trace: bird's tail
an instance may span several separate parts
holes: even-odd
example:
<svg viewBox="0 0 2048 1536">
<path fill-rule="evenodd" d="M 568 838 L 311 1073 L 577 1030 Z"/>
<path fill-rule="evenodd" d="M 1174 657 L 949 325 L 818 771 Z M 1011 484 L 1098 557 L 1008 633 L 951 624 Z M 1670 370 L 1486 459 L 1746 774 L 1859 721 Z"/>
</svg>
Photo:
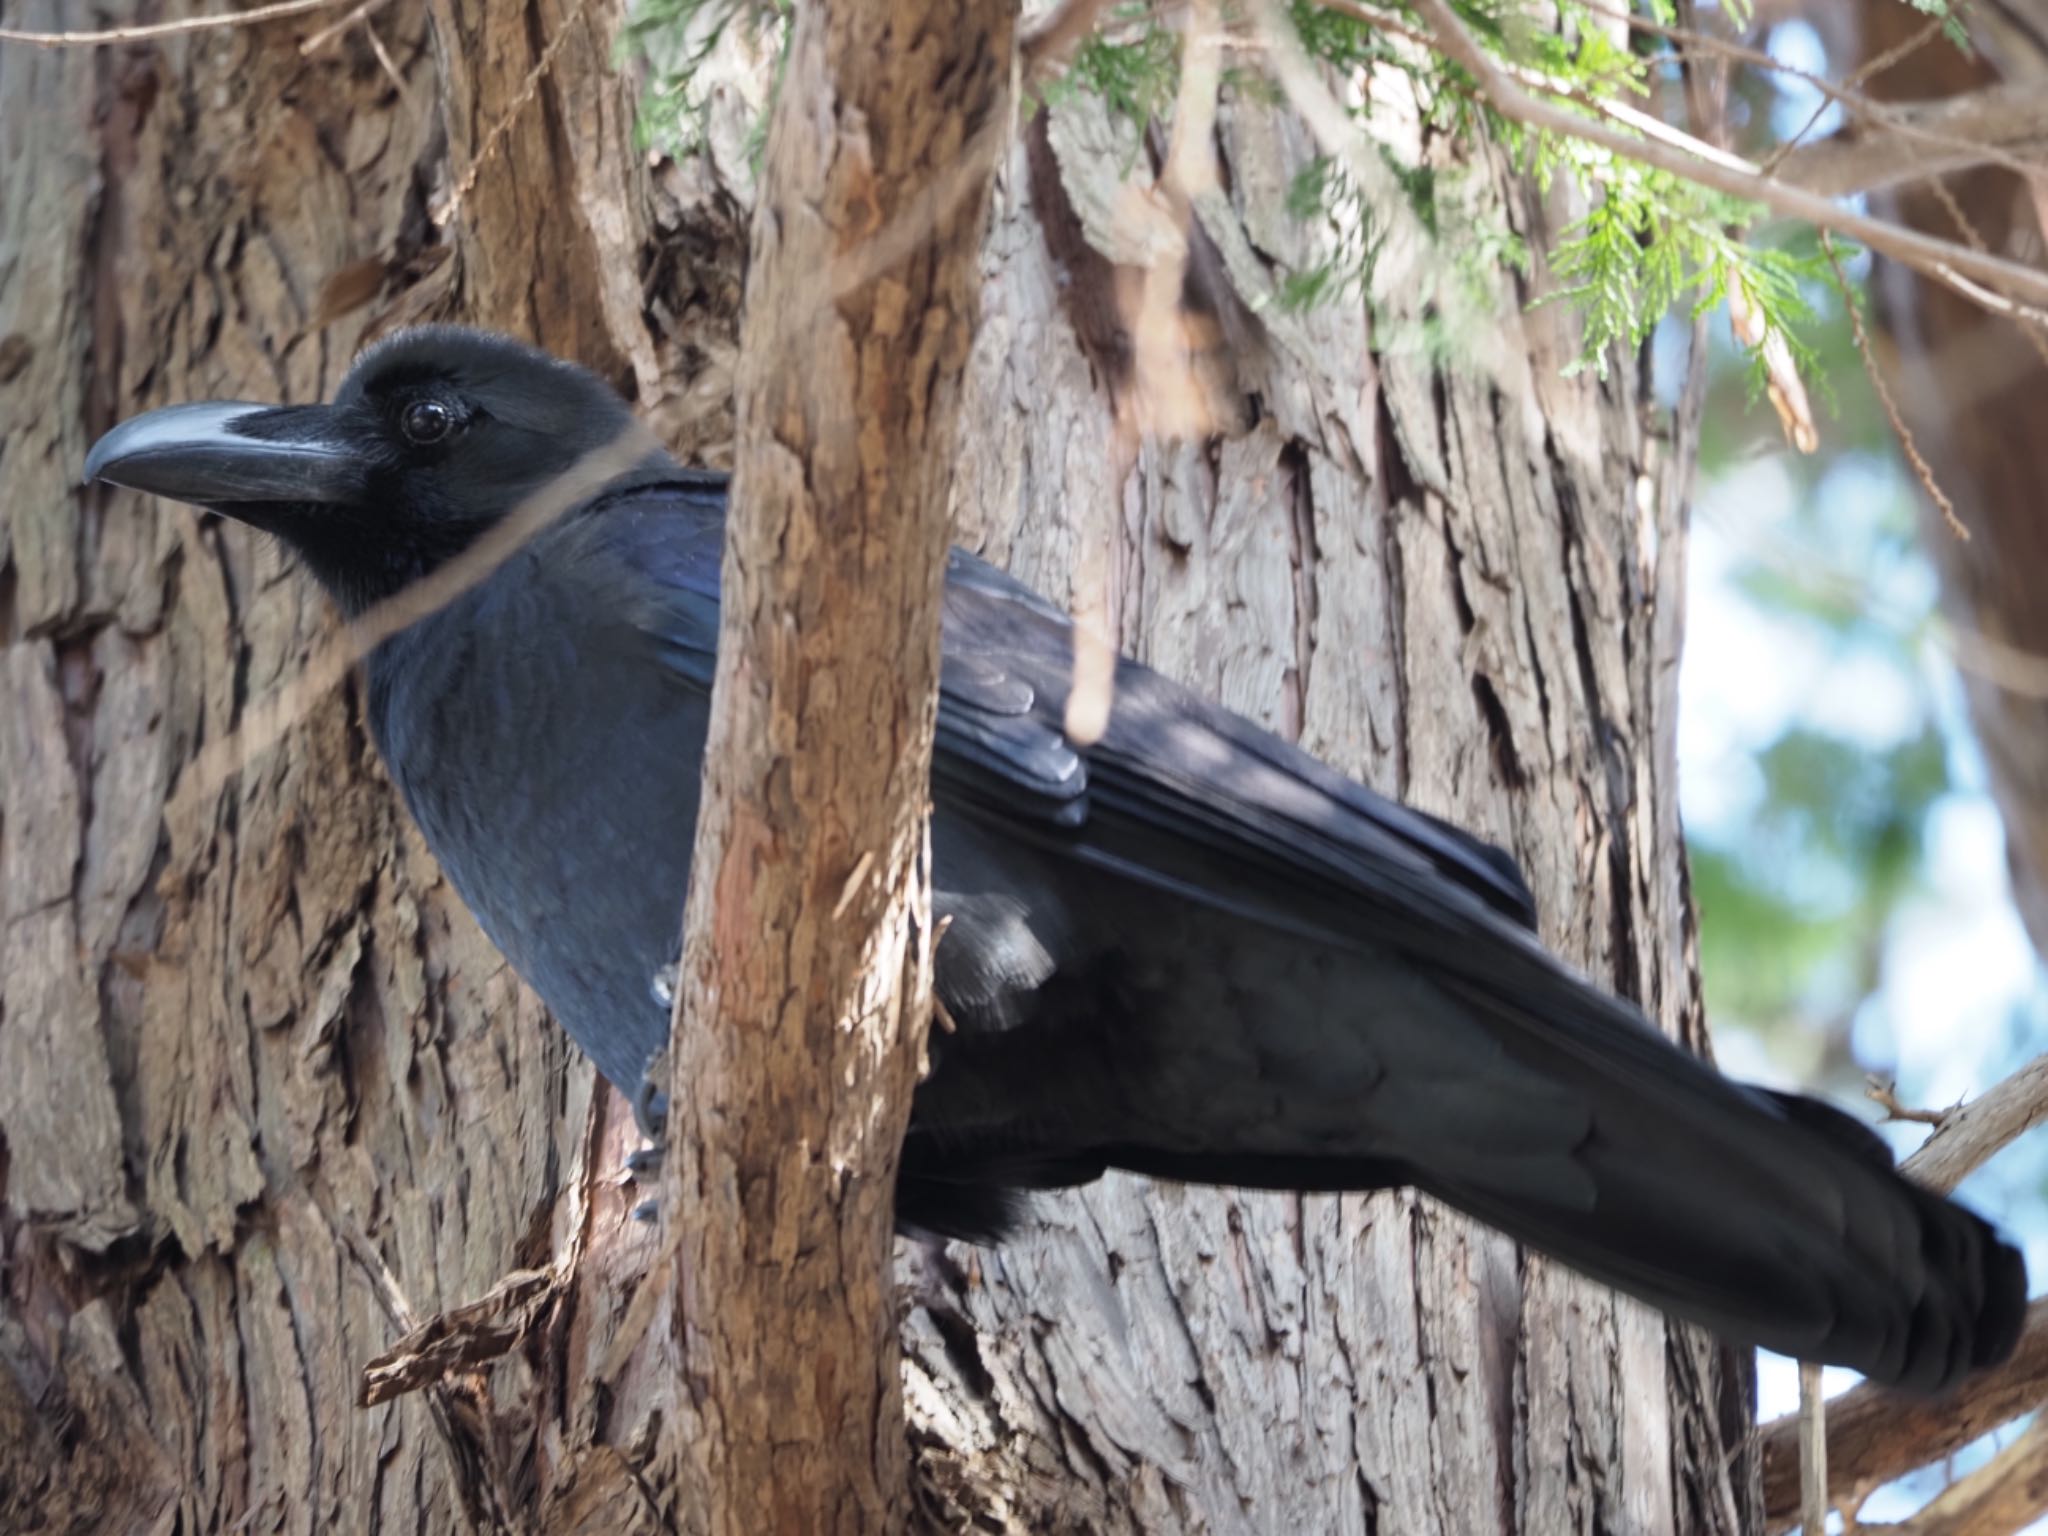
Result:
<svg viewBox="0 0 2048 1536">
<path fill-rule="evenodd" d="M 1525 1002 L 1473 993 L 1463 1000 L 1501 1049 L 1486 1070 L 1485 1118 L 1457 1113 L 1454 1096 L 1415 1095 L 1426 1107 L 1368 1158 L 1111 1156 L 1110 1161 L 1160 1175 L 1272 1187 L 1339 1189 L 1413 1184 L 1581 1273 L 1732 1338 L 1807 1360 L 1846 1365 L 1886 1384 L 1933 1392 L 2012 1354 L 2025 1316 L 2027 1279 L 2020 1255 L 1977 1215 L 1898 1174 L 1886 1144 L 1859 1121 L 1817 1100 L 1739 1085 L 1655 1034 L 1632 1010 L 1573 977 L 1569 989 L 1548 989 L 1540 1028 Z"/>
<path fill-rule="evenodd" d="M 1973 1212 L 1898 1175 L 1886 1145 L 1862 1124 L 1823 1103 L 1799 1096 L 1737 1089 L 1746 1112 L 1706 1137 L 1597 1130 L 1578 1154 L 1592 1186 L 1589 1201 L 1554 1202 L 1459 1179 L 1430 1181 L 1436 1196 L 1589 1276 L 1729 1337 L 1803 1359 L 1849 1366 L 1889 1385 L 1934 1392 L 2013 1353 L 2026 1308 L 2026 1276 L 2019 1254 Z"/>
</svg>

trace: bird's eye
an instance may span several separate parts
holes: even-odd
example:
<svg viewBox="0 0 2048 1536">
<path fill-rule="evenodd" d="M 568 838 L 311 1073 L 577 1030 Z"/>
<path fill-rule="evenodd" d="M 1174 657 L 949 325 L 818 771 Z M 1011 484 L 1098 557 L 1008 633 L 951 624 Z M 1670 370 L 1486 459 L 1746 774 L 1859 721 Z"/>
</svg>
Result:
<svg viewBox="0 0 2048 1536">
<path fill-rule="evenodd" d="M 401 431 L 408 441 L 416 445 L 429 445 L 445 439 L 456 425 L 455 412 L 438 400 L 424 399 L 415 401 L 406 407 L 400 419 Z"/>
</svg>

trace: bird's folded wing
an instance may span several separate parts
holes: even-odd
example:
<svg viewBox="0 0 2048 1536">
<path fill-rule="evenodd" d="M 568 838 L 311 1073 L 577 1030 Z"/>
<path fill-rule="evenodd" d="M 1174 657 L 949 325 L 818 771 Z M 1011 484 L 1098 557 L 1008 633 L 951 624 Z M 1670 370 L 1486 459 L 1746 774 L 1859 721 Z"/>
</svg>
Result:
<svg viewBox="0 0 2048 1536">
<path fill-rule="evenodd" d="M 1120 661 L 1114 675 L 1107 728 L 1083 753 L 1063 733 L 1076 633 L 1064 615 L 1029 590 L 973 557 L 955 551 L 948 571 L 939 747 L 933 778 L 981 810 L 1020 821 L 1037 814 L 1071 832 L 1076 852 L 1096 862 L 1123 864 L 1140 877 L 1239 906 L 1270 881 L 1281 904 L 1262 914 L 1276 920 L 1303 921 L 1317 893 L 1338 903 L 1364 889 L 1394 897 L 1414 882 L 1445 885 L 1522 926 L 1534 922 L 1530 896 L 1511 858 L 1461 830 L 1376 795 L 1307 754 L 1135 662 Z"/>
<path fill-rule="evenodd" d="M 1534 922 L 1529 893 L 1509 856 L 1447 824 L 1382 798 L 1291 746 L 1134 662 L 1117 666 L 1108 729 L 1085 753 L 1068 740 L 1063 726 L 1074 655 L 1074 630 L 1062 611 L 986 562 L 956 549 L 948 564 L 940 699 L 933 771 L 936 792 L 969 813 L 1051 841 L 1088 860 L 1284 925 L 1314 923 L 1317 897 L 1339 908 L 1365 892 L 1399 904 L 1419 889 L 1448 888 L 1525 928 Z M 708 690 L 715 667 L 724 477 L 697 475 L 673 485 L 641 487 L 592 508 L 604 542 L 626 564 L 655 578 L 633 622 L 650 634 L 678 682 Z"/>
</svg>

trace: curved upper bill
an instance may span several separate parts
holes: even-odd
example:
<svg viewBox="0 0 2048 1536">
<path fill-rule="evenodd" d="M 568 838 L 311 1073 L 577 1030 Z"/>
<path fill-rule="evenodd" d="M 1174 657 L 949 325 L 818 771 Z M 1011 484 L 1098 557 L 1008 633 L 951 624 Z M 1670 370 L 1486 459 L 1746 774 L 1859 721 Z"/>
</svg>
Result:
<svg viewBox="0 0 2048 1536">
<path fill-rule="evenodd" d="M 284 408 L 239 402 L 209 402 L 165 407 L 128 420 L 103 435 L 87 454 L 85 477 L 208 507 L 250 502 L 335 503 L 349 500 L 362 493 L 366 477 L 360 455 L 333 428 L 332 416 L 323 406 Z"/>
</svg>

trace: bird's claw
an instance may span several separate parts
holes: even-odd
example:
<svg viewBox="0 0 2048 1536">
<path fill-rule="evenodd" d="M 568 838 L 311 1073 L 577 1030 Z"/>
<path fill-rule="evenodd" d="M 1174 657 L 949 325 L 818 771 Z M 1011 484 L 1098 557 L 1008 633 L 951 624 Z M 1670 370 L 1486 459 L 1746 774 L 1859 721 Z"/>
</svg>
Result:
<svg viewBox="0 0 2048 1536">
<path fill-rule="evenodd" d="M 665 1149 L 660 1143 L 640 1147 L 626 1156 L 624 1167 L 629 1177 L 636 1182 L 645 1182 L 649 1177 L 658 1173 L 663 1165 Z"/>
</svg>

